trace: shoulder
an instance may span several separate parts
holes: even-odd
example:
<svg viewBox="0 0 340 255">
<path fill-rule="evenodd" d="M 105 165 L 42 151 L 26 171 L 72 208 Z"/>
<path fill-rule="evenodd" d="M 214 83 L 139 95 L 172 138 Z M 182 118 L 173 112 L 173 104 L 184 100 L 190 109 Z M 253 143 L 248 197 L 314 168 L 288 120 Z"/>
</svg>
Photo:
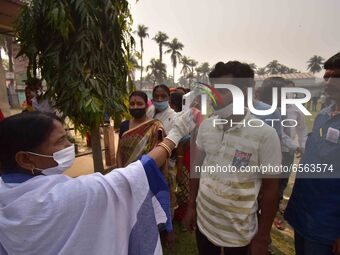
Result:
<svg viewBox="0 0 340 255">
<path fill-rule="evenodd" d="M 245 133 L 246 133 L 248 137 L 250 133 L 252 137 L 253 136 L 259 138 L 262 140 L 269 137 L 278 137 L 278 135 L 277 130 L 273 127 L 267 124 L 267 123 L 256 116 L 252 115 L 251 115 L 245 120 L 248 122 L 246 126 L 244 127 L 245 129 Z M 261 125 L 257 127 L 257 126 L 254 125 L 259 125 L 254 121 L 251 120 L 259 120 L 260 123 L 261 121 Z"/>
<path fill-rule="evenodd" d="M 129 120 L 127 120 L 123 121 L 120 125 L 119 132 L 119 137 L 121 137 L 125 131 L 126 132 L 128 129 L 129 131 Z"/>
</svg>

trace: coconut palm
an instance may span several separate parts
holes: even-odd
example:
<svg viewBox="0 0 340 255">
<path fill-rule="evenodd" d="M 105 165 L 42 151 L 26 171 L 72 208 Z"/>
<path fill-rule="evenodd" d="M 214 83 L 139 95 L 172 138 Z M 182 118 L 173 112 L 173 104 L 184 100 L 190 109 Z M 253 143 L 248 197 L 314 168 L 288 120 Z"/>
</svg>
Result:
<svg viewBox="0 0 340 255">
<path fill-rule="evenodd" d="M 164 52 L 167 54 L 170 54 L 171 60 L 173 67 L 173 81 L 175 84 L 175 69 L 177 66 L 178 61 L 180 61 L 181 57 L 182 56 L 180 51 L 183 50 L 184 46 L 181 42 L 179 42 L 177 38 L 174 38 L 171 42 L 167 44 L 168 50 Z"/>
<path fill-rule="evenodd" d="M 155 81 L 158 83 L 162 83 L 163 80 L 166 79 L 167 74 L 166 71 L 166 65 L 159 60 L 154 58 L 152 59 L 151 59 L 150 63 L 147 67 L 147 71 L 151 70 L 151 75 L 153 75 L 155 77 Z"/>
<path fill-rule="evenodd" d="M 262 67 L 263 68 L 258 68 L 256 72 L 257 75 L 263 75 L 267 74 L 266 68 Z"/>
<path fill-rule="evenodd" d="M 268 73 L 271 74 L 277 74 L 279 73 L 280 63 L 276 60 L 275 60 L 271 61 L 271 62 L 267 64 L 266 68 Z"/>
<path fill-rule="evenodd" d="M 141 71 L 140 84 L 142 87 L 143 73 L 143 54 L 144 50 L 143 43 L 143 39 L 149 37 L 149 34 L 147 33 L 148 29 L 149 28 L 144 25 L 138 25 L 137 32 L 137 34 L 140 39 L 141 50 L 140 55 L 141 55 L 140 60 L 141 58 L 141 66 L 140 64 Z"/>
<path fill-rule="evenodd" d="M 257 69 L 257 65 L 254 63 L 250 63 L 249 65 L 254 71 L 255 73 Z"/>
<path fill-rule="evenodd" d="M 168 36 L 166 33 L 160 31 L 154 36 L 153 40 L 159 45 L 159 58 L 160 62 L 162 62 L 163 50 L 163 46 L 167 44 L 167 41 L 169 37 Z"/>
<path fill-rule="evenodd" d="M 321 71 L 324 60 L 321 56 L 314 55 L 313 57 L 312 57 L 307 61 L 308 65 L 307 69 L 314 74 Z"/>
<path fill-rule="evenodd" d="M 185 87 L 189 87 L 189 86 L 186 76 L 181 76 L 178 80 L 178 84 L 179 82 L 180 86 Z"/>
<path fill-rule="evenodd" d="M 138 69 L 140 69 L 140 67 L 137 59 L 140 58 L 139 53 L 136 52 L 131 54 L 128 57 L 128 62 L 127 60 L 128 66 L 128 76 L 129 92 L 133 91 L 134 90 L 135 72 Z"/>
<path fill-rule="evenodd" d="M 290 74 L 291 73 L 299 73 L 301 72 L 294 68 L 288 68 L 288 72 L 286 72 Z"/>
<path fill-rule="evenodd" d="M 185 76 L 191 71 L 190 68 L 191 59 L 190 58 L 186 56 L 182 56 L 180 62 L 182 65 L 181 74 L 183 74 Z"/>
<path fill-rule="evenodd" d="M 196 60 L 192 59 L 191 58 L 189 65 L 191 68 L 191 72 L 194 73 L 194 68 L 197 66 L 198 62 Z"/>
<path fill-rule="evenodd" d="M 289 68 L 287 66 L 280 64 L 277 69 L 278 73 L 283 74 L 285 74 L 289 72 Z"/>
<path fill-rule="evenodd" d="M 204 82 L 207 81 L 210 70 L 210 68 L 209 63 L 205 62 L 203 63 L 198 67 L 196 69 L 197 74 L 201 74 L 197 76 L 199 76 L 199 78 L 202 78 Z"/>
</svg>

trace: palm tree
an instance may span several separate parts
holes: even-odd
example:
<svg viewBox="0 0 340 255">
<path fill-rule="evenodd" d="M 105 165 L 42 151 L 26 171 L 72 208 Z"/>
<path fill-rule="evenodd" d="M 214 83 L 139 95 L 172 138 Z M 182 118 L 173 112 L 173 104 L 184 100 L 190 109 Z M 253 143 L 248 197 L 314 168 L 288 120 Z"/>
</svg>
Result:
<svg viewBox="0 0 340 255">
<path fill-rule="evenodd" d="M 271 61 L 271 62 L 267 64 L 266 68 L 268 73 L 271 74 L 277 74 L 279 73 L 280 63 L 276 60 L 275 60 Z"/>
<path fill-rule="evenodd" d="M 169 37 L 168 36 L 166 33 L 160 31 L 154 36 L 153 40 L 159 45 L 159 58 L 160 62 L 162 62 L 163 48 L 163 46 L 167 44 L 167 41 Z"/>
<path fill-rule="evenodd" d="M 140 69 L 140 65 L 139 67 L 138 62 L 139 55 L 136 51 L 134 54 L 130 54 L 128 57 L 128 62 L 127 60 L 128 66 L 128 76 L 129 92 L 133 91 L 134 87 L 135 75 L 135 71 L 138 69 Z"/>
<path fill-rule="evenodd" d="M 191 72 L 194 73 L 194 68 L 197 66 L 198 62 L 196 60 L 192 59 L 191 58 L 189 65 L 191 68 Z"/>
<path fill-rule="evenodd" d="M 185 87 L 189 87 L 189 86 L 186 76 L 181 76 L 178 81 L 178 82 L 180 85 L 181 86 Z"/>
<path fill-rule="evenodd" d="M 201 76 L 200 76 L 203 80 L 204 82 L 207 81 L 210 70 L 210 68 L 209 63 L 205 62 L 200 65 L 200 66 L 196 68 L 196 72 L 201 74 Z"/>
<path fill-rule="evenodd" d="M 280 64 L 277 69 L 278 73 L 283 74 L 285 74 L 289 72 L 289 68 L 287 66 Z"/>
<path fill-rule="evenodd" d="M 190 58 L 186 56 L 182 56 L 180 62 L 182 64 L 181 75 L 182 73 L 185 77 L 190 71 L 190 66 L 191 60 Z"/>
<path fill-rule="evenodd" d="M 257 65 L 254 63 L 250 63 L 249 65 L 253 70 L 255 73 L 257 69 Z"/>
<path fill-rule="evenodd" d="M 167 44 L 168 50 L 164 53 L 169 54 L 167 53 L 171 54 L 171 60 L 173 67 L 173 81 L 175 84 L 175 69 L 177 65 L 177 62 L 180 61 L 182 55 L 181 55 L 180 51 L 183 50 L 184 46 L 181 42 L 179 42 L 177 38 L 174 38 L 171 42 Z"/>
<path fill-rule="evenodd" d="M 258 68 L 256 72 L 257 75 L 263 75 L 267 74 L 266 68 L 264 67 L 260 68 Z"/>
<path fill-rule="evenodd" d="M 155 78 L 155 81 L 159 83 L 161 83 L 165 78 L 166 80 L 167 75 L 166 70 L 166 65 L 159 60 L 154 58 L 150 60 L 150 65 L 147 66 L 147 71 L 151 70 L 151 76 L 152 74 Z"/>
<path fill-rule="evenodd" d="M 288 68 L 288 72 L 286 72 L 290 74 L 291 73 L 299 73 L 301 72 L 294 68 Z"/>
<path fill-rule="evenodd" d="M 140 38 L 141 52 L 141 66 L 140 64 L 141 71 L 140 86 L 142 86 L 143 74 L 143 54 L 144 50 L 143 43 L 143 39 L 149 37 L 149 34 L 147 33 L 148 29 L 149 28 L 144 25 L 138 25 L 137 32 L 138 37 Z"/>
<path fill-rule="evenodd" d="M 307 61 L 308 65 L 307 69 L 314 74 L 321 71 L 324 59 L 320 56 L 315 55 L 312 57 Z"/>
<path fill-rule="evenodd" d="M 195 78 L 194 72 L 194 68 L 197 66 L 198 62 L 196 60 L 192 59 L 191 58 L 189 65 L 191 68 L 191 72 L 187 76 L 189 83 L 189 87 L 192 82 L 193 78 Z"/>
</svg>

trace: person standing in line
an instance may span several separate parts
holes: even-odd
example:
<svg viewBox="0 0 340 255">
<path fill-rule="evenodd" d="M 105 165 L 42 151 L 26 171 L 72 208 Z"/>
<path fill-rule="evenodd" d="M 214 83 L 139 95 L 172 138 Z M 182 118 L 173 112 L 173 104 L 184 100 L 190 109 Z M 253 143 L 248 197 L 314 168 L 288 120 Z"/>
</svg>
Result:
<svg viewBox="0 0 340 255">
<path fill-rule="evenodd" d="M 246 167 L 279 166 L 281 162 L 281 156 L 280 141 L 275 129 L 266 124 L 261 127 L 252 127 L 246 124 L 253 117 L 246 107 L 244 115 L 233 115 L 233 105 L 234 99 L 228 89 L 216 89 L 222 101 L 214 106 L 215 111 L 213 116 L 203 121 L 198 131 L 196 142 L 198 150 L 194 152 L 195 157 L 191 171 L 200 168 L 200 179 L 191 179 L 189 201 L 186 215 L 184 221 L 186 228 L 191 231 L 196 230 L 196 239 L 199 255 L 220 255 L 222 247 L 225 255 L 245 255 L 249 254 L 256 255 L 267 255 L 271 226 L 276 213 L 278 200 L 278 180 L 271 175 L 263 175 L 256 173 L 240 174 L 231 172 L 215 173 L 203 170 L 219 165 L 240 169 Z M 230 61 L 226 63 L 221 62 L 217 63 L 209 76 L 211 84 L 232 84 L 238 87 L 244 92 L 254 84 L 254 72 L 249 65 L 234 61 Z M 226 125 L 214 125 L 216 119 L 224 119 L 236 124 L 232 126 Z M 257 212 L 261 211 L 259 218 Z"/>
<path fill-rule="evenodd" d="M 159 121 L 154 119 L 150 119 L 146 116 L 147 104 L 147 95 L 141 91 L 135 91 L 130 94 L 129 101 L 129 111 L 133 119 L 124 121 L 121 123 L 119 133 L 119 140 L 117 154 L 117 167 L 124 167 L 137 160 L 140 156 L 149 152 L 160 142 L 164 139 L 164 129 L 162 123 Z"/>
<path fill-rule="evenodd" d="M 320 103 L 321 105 L 320 110 L 324 109 L 326 106 L 326 97 L 324 93 L 322 93 L 320 97 Z"/>
<path fill-rule="evenodd" d="M 313 128 L 307 139 L 305 151 L 300 162 L 301 166 L 306 172 L 298 173 L 295 182 L 293 190 L 285 212 L 285 218 L 294 230 L 294 238 L 296 255 L 340 255 L 340 149 L 340 53 L 337 53 L 324 63 L 324 79 L 325 91 L 327 95 L 334 103 L 320 112 L 314 122 Z M 315 170 L 307 174 L 308 169 Z M 319 166 L 324 166 L 322 171 Z"/>
<path fill-rule="evenodd" d="M 1 122 L 4 118 L 4 116 L 0 108 L 0 120 Z"/>
<path fill-rule="evenodd" d="M 168 133 L 172 127 L 173 121 L 174 120 L 176 116 L 176 112 L 171 108 L 169 104 L 170 96 L 170 92 L 169 88 L 165 85 L 161 84 L 154 87 L 152 95 L 153 97 L 152 102 L 155 108 L 155 113 L 153 117 L 155 119 L 157 119 L 162 122 L 163 125 L 165 129 L 165 132 Z"/>
</svg>

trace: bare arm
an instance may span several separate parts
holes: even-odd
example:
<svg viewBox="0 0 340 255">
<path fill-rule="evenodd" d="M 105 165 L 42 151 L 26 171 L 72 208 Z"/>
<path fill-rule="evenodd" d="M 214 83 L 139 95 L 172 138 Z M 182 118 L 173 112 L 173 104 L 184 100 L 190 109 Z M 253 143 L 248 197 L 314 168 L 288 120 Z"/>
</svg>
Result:
<svg viewBox="0 0 340 255">
<path fill-rule="evenodd" d="M 189 206 L 192 206 L 196 207 L 196 198 L 198 193 L 199 185 L 199 176 L 195 176 L 195 178 L 190 178 L 189 185 Z M 194 154 L 192 162 L 190 171 L 192 174 L 195 169 L 195 166 L 201 166 L 203 163 L 205 156 L 205 152 L 200 150 L 196 147 L 192 153 L 193 154 L 194 152 Z"/>
<path fill-rule="evenodd" d="M 158 146 L 156 147 L 148 153 L 148 156 L 155 160 L 157 166 L 160 167 L 163 165 L 168 158 L 169 157 L 167 151 L 162 147 Z M 163 141 L 172 151 L 175 147 L 175 143 L 174 143 L 170 140 L 166 138 Z"/>
<path fill-rule="evenodd" d="M 278 192 L 279 184 L 279 179 L 275 178 L 276 179 L 263 179 L 262 182 L 260 194 L 261 196 L 259 207 L 260 211 L 258 231 L 254 239 L 261 241 L 268 242 L 270 234 L 271 227 L 277 211 L 279 199 L 279 190 Z"/>
</svg>

